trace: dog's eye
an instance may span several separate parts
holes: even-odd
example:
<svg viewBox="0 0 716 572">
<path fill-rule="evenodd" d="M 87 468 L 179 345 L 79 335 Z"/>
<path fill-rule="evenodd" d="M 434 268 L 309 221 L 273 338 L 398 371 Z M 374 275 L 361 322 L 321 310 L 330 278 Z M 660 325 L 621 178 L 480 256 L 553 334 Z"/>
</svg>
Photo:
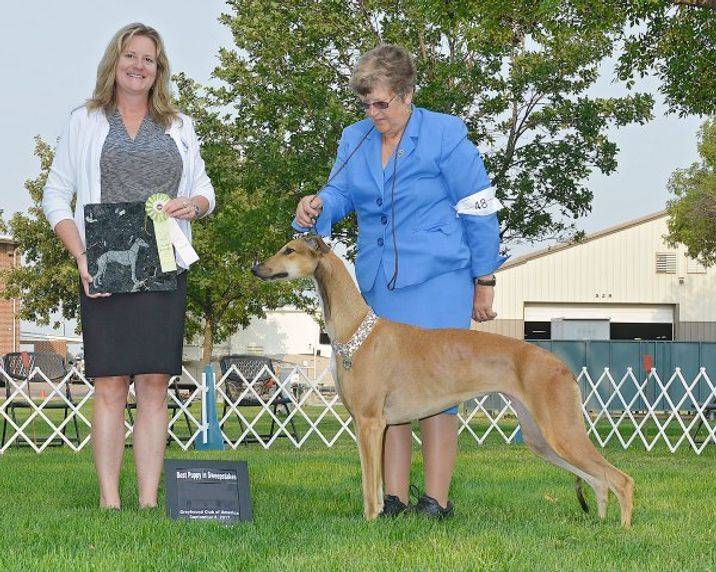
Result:
<svg viewBox="0 0 716 572">
<path fill-rule="evenodd" d="M 284 255 L 288 255 L 294 252 L 295 251 L 293 248 L 287 247 L 283 252 Z"/>
</svg>

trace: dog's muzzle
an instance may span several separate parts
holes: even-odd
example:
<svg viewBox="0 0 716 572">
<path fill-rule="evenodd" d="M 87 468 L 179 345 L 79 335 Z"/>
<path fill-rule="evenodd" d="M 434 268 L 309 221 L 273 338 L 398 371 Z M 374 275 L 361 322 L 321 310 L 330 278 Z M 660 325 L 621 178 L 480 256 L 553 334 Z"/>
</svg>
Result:
<svg viewBox="0 0 716 572">
<path fill-rule="evenodd" d="M 252 266 L 251 271 L 255 276 L 264 281 L 276 280 L 282 278 L 288 277 L 288 272 L 283 272 L 270 275 L 266 276 L 261 274 L 260 270 L 261 264 L 257 262 Z"/>
</svg>

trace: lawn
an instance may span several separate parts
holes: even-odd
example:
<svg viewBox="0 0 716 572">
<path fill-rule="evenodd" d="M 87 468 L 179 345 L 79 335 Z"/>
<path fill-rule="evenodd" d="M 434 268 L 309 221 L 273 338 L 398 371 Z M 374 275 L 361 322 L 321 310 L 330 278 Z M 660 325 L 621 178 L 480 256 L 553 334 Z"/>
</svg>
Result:
<svg viewBox="0 0 716 572">
<path fill-rule="evenodd" d="M 673 455 L 661 444 L 648 453 L 641 449 L 623 450 L 616 446 L 606 449 L 607 458 L 636 479 L 634 525 L 628 532 L 619 527 L 616 501 L 612 498 L 605 523 L 578 508 L 571 475 L 537 460 L 524 445 L 505 445 L 494 440 L 481 447 L 463 433 L 451 496 L 457 506 L 455 518 L 441 523 L 414 517 L 364 522 L 356 444 L 342 437 L 331 450 L 313 437 L 298 451 L 283 439 L 266 451 L 255 444 L 224 452 L 183 452 L 175 445 L 168 449 L 168 458 L 244 459 L 249 463 L 255 522 L 229 527 L 203 522 L 172 522 L 165 518 L 163 509 L 139 511 L 130 449 L 122 473 L 123 512 L 100 512 L 89 448 L 74 454 L 67 447 L 51 449 L 39 455 L 26 448 L 12 448 L 0 458 L 0 570 L 402 570 L 716 570 L 716 446 L 710 446 L 699 456 L 685 447 Z M 413 464 L 413 483 L 422 484 L 419 453 Z"/>
</svg>

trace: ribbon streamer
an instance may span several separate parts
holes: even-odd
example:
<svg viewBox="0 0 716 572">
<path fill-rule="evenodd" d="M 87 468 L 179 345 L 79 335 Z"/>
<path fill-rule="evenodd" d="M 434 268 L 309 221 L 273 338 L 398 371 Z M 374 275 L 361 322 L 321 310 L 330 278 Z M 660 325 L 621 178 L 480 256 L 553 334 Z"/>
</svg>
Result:
<svg viewBox="0 0 716 572">
<path fill-rule="evenodd" d="M 175 248 L 180 261 L 187 266 L 198 260 L 198 256 L 174 218 L 167 216 L 163 211 L 163 207 L 171 198 L 165 193 L 158 193 L 149 197 L 146 203 L 146 213 L 153 222 L 161 268 L 162 272 L 176 271 L 176 262 L 174 254 Z"/>
</svg>

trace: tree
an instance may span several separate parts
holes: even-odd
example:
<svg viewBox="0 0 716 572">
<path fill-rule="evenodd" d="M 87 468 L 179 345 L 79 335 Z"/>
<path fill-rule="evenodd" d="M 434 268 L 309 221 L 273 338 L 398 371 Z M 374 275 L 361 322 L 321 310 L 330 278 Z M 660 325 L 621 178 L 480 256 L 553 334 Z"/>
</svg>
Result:
<svg viewBox="0 0 716 572">
<path fill-rule="evenodd" d="M 53 158 L 52 148 L 39 137 L 35 137 L 35 154 L 40 161 L 40 172 L 38 176 L 25 182 L 25 188 L 29 193 L 32 203 L 26 213 L 15 213 L 7 224 L 0 220 L 3 232 L 9 232 L 18 243 L 18 251 L 24 263 L 2 273 L 7 286 L 1 294 L 6 298 L 18 298 L 23 300 L 18 314 L 23 319 L 47 325 L 52 315 L 58 311 L 65 320 L 76 318 L 79 313 L 79 280 L 75 262 L 66 252 L 47 222 L 40 206 L 43 190 Z M 60 323 L 56 320 L 52 327 L 58 327 Z"/>
<path fill-rule="evenodd" d="M 626 80 L 632 86 L 636 75 L 643 76 L 652 72 L 660 79 L 660 90 L 665 97 L 669 110 L 683 116 L 688 114 L 711 115 L 716 114 L 716 0 L 631 0 L 627 5 L 627 21 L 630 26 L 624 33 L 624 49 L 619 59 L 618 72 L 620 79 Z"/>
<path fill-rule="evenodd" d="M 618 98 L 591 98 L 585 91 L 597 80 L 599 63 L 612 53 L 626 16 L 619 3 L 571 1 L 452 2 L 443 0 L 365 1 L 334 0 L 285 2 L 230 0 L 231 11 L 220 18 L 232 30 L 237 49 L 220 50 L 220 64 L 214 73 L 222 85 L 205 89 L 206 101 L 212 106 L 230 144 L 242 156 L 241 187 L 252 196 L 255 192 L 275 202 L 278 223 L 288 227 L 298 198 L 321 188 L 333 160 L 342 128 L 363 116 L 346 84 L 359 55 L 382 41 L 405 45 L 416 57 L 419 87 L 416 104 L 460 116 L 467 122 L 472 139 L 481 147 L 499 197 L 508 208 L 500 212 L 504 242 L 562 237 L 574 230 L 573 221 L 589 212 L 592 193 L 584 184 L 593 169 L 609 174 L 616 168 L 617 146 L 606 137 L 607 127 L 647 122 L 651 116 L 652 96 L 638 93 Z M 335 231 L 339 239 L 354 247 L 355 221 L 349 221 Z"/>
<path fill-rule="evenodd" d="M 669 182 L 669 190 L 676 197 L 668 202 L 667 209 L 669 215 L 667 241 L 672 247 L 681 242 L 686 246 L 688 254 L 708 266 L 716 264 L 716 118 L 705 122 L 700 129 L 698 148 L 702 161 L 692 164 L 689 168 L 675 171 Z"/>
<path fill-rule="evenodd" d="M 209 363 L 214 344 L 225 340 L 238 329 L 247 327 L 253 317 L 265 317 L 265 311 L 290 303 L 311 311 L 314 307 L 312 298 L 305 295 L 304 290 L 286 283 L 268 284 L 256 279 L 250 271 L 256 261 L 277 250 L 291 235 L 290 227 L 273 224 L 276 214 L 273 201 L 263 193 L 246 191 L 243 187 L 242 158 L 226 135 L 226 131 L 200 94 L 199 86 L 179 73 L 175 78 L 179 93 L 178 106 L 193 116 L 198 135 L 202 141 L 202 154 L 217 197 L 217 207 L 211 217 L 193 224 L 194 244 L 200 259 L 192 268 L 188 278 L 187 340 L 200 332 L 202 337 L 202 361 Z"/>
</svg>

